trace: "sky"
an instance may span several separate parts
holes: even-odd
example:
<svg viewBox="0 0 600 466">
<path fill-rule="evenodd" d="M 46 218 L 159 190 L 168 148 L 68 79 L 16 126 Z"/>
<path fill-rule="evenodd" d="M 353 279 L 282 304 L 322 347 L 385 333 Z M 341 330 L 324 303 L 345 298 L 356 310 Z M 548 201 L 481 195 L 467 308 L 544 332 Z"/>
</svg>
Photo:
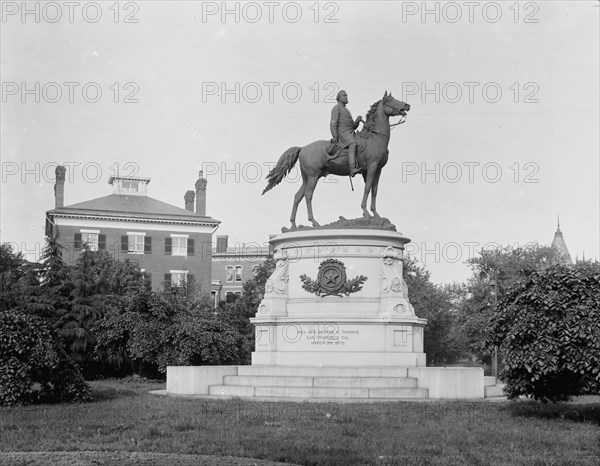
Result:
<svg viewBox="0 0 600 466">
<path fill-rule="evenodd" d="M 435 283 L 464 282 L 471 273 L 466 261 L 485 247 L 551 243 L 560 214 L 560 226 L 572 257 L 600 258 L 599 1 L 519 2 L 93 2 L 2 2 L 1 57 L 2 102 L 0 155 L 2 164 L 0 241 L 10 243 L 32 261 L 43 247 L 45 211 L 54 208 L 53 186 L 55 165 L 67 165 L 66 206 L 111 194 L 108 178 L 116 174 L 150 177 L 149 196 L 183 208 L 185 191 L 192 189 L 201 169 L 208 181 L 207 214 L 222 222 L 216 234 L 229 235 L 229 245 L 263 245 L 289 223 L 293 197 L 302 182 L 297 169 L 263 197 L 266 175 L 286 149 L 329 137 L 329 118 L 338 90 L 347 90 L 352 116 L 362 115 L 387 92 L 412 106 L 405 123 L 392 129 L 389 158 L 379 181 L 378 211 L 411 240 L 406 252 L 424 264 Z M 322 224 L 361 216 L 362 179 L 357 175 L 353 192 L 347 178 L 329 177 L 318 182 L 313 201 L 315 217 Z M 304 201 L 298 211 L 297 224 L 308 224 Z"/>
</svg>

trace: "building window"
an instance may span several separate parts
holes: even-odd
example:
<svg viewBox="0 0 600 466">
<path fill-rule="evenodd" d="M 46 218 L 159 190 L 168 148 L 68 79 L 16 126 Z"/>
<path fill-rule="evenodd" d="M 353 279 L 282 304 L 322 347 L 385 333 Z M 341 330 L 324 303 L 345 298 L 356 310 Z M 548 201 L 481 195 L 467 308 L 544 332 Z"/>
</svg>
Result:
<svg viewBox="0 0 600 466">
<path fill-rule="evenodd" d="M 169 291 L 183 286 L 192 284 L 194 277 L 191 273 L 190 275 L 187 270 L 170 270 L 170 273 L 165 274 L 164 284 L 165 290 Z"/>
<path fill-rule="evenodd" d="M 236 266 L 235 269 L 235 281 L 238 282 L 242 282 L 242 271 L 243 267 L 241 266 Z"/>
<path fill-rule="evenodd" d="M 188 237 L 188 235 L 178 235 L 172 234 L 169 238 L 165 238 L 165 255 L 186 256 L 193 256 L 195 252 L 194 249 L 194 239 Z"/>
<path fill-rule="evenodd" d="M 171 275 L 171 282 L 172 286 L 182 286 L 186 284 L 187 279 L 188 271 L 172 271 L 174 270 L 170 271 Z"/>
<path fill-rule="evenodd" d="M 123 180 L 122 183 L 122 192 L 135 192 L 135 193 L 139 192 L 139 182 L 137 181 L 129 181 Z"/>
<path fill-rule="evenodd" d="M 80 233 L 74 233 L 74 250 L 79 251 L 85 247 L 93 251 L 102 250 L 106 250 L 106 235 L 102 234 L 86 232 Z"/>
<path fill-rule="evenodd" d="M 98 242 L 99 238 L 97 233 L 82 233 L 82 243 L 88 247 L 91 251 L 97 251 L 98 249 Z"/>
<path fill-rule="evenodd" d="M 102 235 L 99 230 L 82 230 L 74 235 L 74 250 L 80 250 L 84 247 L 92 251 L 102 250 L 106 249 L 106 235 Z"/>
<path fill-rule="evenodd" d="M 238 293 L 235 293 L 230 291 L 226 293 L 225 299 L 226 303 L 232 303 L 238 300 L 240 296 Z"/>
<path fill-rule="evenodd" d="M 128 253 L 133 254 L 144 254 L 144 240 L 145 236 L 138 234 L 128 234 Z"/>
<path fill-rule="evenodd" d="M 152 274 L 146 271 L 146 269 L 140 269 L 141 274 L 144 281 L 151 286 L 152 280 Z"/>
<path fill-rule="evenodd" d="M 172 255 L 180 256 L 184 256 L 187 255 L 187 238 L 183 237 L 172 237 Z"/>
<path fill-rule="evenodd" d="M 233 266 L 227 266 L 226 269 L 226 282 L 228 282 L 232 283 L 234 280 L 234 270 Z"/>
<path fill-rule="evenodd" d="M 129 232 L 125 235 L 121 236 L 121 252 L 131 254 L 152 254 L 152 238 L 145 235 L 145 233 L 135 232 Z"/>
</svg>

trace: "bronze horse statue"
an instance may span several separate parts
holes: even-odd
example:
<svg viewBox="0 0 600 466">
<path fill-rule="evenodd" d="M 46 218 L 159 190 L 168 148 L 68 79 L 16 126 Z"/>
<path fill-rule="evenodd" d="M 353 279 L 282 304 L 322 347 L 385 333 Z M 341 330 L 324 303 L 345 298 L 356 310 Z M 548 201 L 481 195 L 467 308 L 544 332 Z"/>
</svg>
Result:
<svg viewBox="0 0 600 466">
<path fill-rule="evenodd" d="M 411 106 L 394 98 L 386 91 L 382 99 L 373 104 L 367 114 L 363 129 L 356 135 L 357 147 L 357 161 L 362 170 L 365 185 L 361 205 L 364 218 L 381 218 L 376 210 L 376 199 L 379 180 L 382 169 L 388 161 L 388 148 L 391 127 L 388 117 L 395 116 L 405 117 Z M 275 167 L 267 175 L 268 184 L 263 193 L 265 193 L 281 182 L 299 160 L 303 182 L 295 197 L 291 217 L 292 229 L 297 228 L 295 220 L 299 203 L 305 196 L 308 210 L 308 219 L 314 227 L 320 226 L 314 218 L 312 208 L 312 201 L 313 193 L 319 178 L 332 174 L 340 176 L 349 176 L 349 167 L 346 148 L 341 156 L 334 158 L 326 151 L 329 141 L 319 140 L 302 147 L 291 147 L 283 153 Z M 369 192 L 371 196 L 371 215 L 366 208 Z"/>
</svg>

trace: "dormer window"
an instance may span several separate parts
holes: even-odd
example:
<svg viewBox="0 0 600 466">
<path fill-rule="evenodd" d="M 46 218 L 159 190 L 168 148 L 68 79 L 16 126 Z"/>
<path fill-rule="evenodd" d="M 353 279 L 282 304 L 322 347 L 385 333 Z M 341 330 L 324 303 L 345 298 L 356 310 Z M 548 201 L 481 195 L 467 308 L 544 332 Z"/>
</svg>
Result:
<svg viewBox="0 0 600 466">
<path fill-rule="evenodd" d="M 129 181 L 123 180 L 122 183 L 122 192 L 135 192 L 135 193 L 139 192 L 139 182 L 135 181 Z"/>
<path fill-rule="evenodd" d="M 128 177 L 110 176 L 109 182 L 113 187 L 113 192 L 116 194 L 139 195 L 147 195 L 147 186 L 150 181 L 150 178 L 133 177 Z"/>
</svg>

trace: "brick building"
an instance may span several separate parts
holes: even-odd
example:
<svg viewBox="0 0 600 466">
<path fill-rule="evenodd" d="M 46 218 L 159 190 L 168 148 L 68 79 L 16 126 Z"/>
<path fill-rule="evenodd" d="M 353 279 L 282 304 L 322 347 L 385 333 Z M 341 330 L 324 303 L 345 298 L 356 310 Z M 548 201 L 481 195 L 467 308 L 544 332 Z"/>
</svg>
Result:
<svg viewBox="0 0 600 466">
<path fill-rule="evenodd" d="M 92 250 L 103 249 L 109 251 L 117 259 L 131 258 L 137 261 L 150 280 L 154 289 L 164 287 L 168 289 L 179 284 L 192 281 L 207 293 L 211 288 L 212 260 L 212 236 L 220 222 L 206 215 L 206 181 L 201 173 L 195 185 L 196 190 L 185 192 L 185 210 L 152 198 L 147 195 L 150 178 L 119 176 L 109 178 L 113 194 L 64 207 L 65 168 L 60 166 L 56 168 L 55 209 L 46 212 L 46 235 L 56 235 L 58 240 L 66 249 L 63 256 L 67 264 L 74 264 L 85 243 Z"/>
<path fill-rule="evenodd" d="M 216 240 L 216 247 L 212 257 L 212 285 L 211 292 L 216 304 L 220 301 L 225 300 L 229 293 L 241 295 L 244 282 L 253 278 L 256 268 L 273 254 L 268 247 L 263 247 L 257 244 L 238 244 L 232 247 L 228 246 L 228 236 L 224 235 L 217 235 Z"/>
</svg>

